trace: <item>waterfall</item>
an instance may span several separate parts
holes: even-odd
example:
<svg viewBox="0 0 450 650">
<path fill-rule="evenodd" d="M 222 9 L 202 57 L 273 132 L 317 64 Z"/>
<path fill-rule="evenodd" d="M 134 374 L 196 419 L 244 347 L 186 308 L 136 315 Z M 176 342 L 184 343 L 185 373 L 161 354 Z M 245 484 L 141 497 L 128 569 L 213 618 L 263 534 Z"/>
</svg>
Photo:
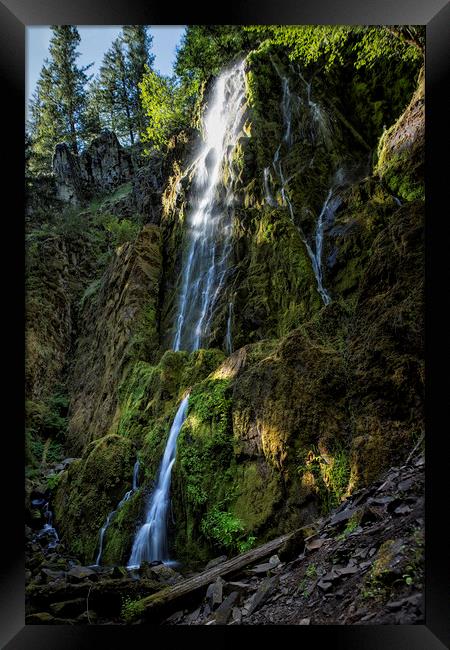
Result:
<svg viewBox="0 0 450 650">
<path fill-rule="evenodd" d="M 228 306 L 228 315 L 227 322 L 226 337 L 225 341 L 228 354 L 231 354 L 233 350 L 232 339 L 231 329 L 232 325 L 233 309 L 233 302 L 230 302 Z"/>
<path fill-rule="evenodd" d="M 178 435 L 187 414 L 188 395 L 182 401 L 178 409 L 170 430 L 169 436 L 159 470 L 159 474 L 156 486 L 152 493 L 148 508 L 145 522 L 138 531 L 134 541 L 130 558 L 128 564 L 128 568 L 134 568 L 139 567 L 142 561 L 168 560 L 167 533 L 167 516 L 170 498 L 171 474 L 176 455 L 176 446 Z"/>
<path fill-rule="evenodd" d="M 322 254 L 323 234 L 325 225 L 333 221 L 334 215 L 341 202 L 339 197 L 335 196 L 333 188 L 330 188 L 317 220 L 316 231 L 314 240 L 315 246 L 315 251 L 313 251 L 311 246 L 307 243 L 307 248 L 312 264 L 316 278 L 318 293 L 320 294 L 325 305 L 330 304 L 331 298 L 326 290 L 323 286 L 322 259 Z"/>
<path fill-rule="evenodd" d="M 314 241 L 314 249 L 306 237 L 301 226 L 295 223 L 294 209 L 287 193 L 287 184 L 290 179 L 285 178 L 280 157 L 280 152 L 284 142 L 289 151 L 293 143 L 292 128 L 292 108 L 294 104 L 294 99 L 289 87 L 288 79 L 281 74 L 273 60 L 272 62 L 282 82 L 282 94 L 281 107 L 283 122 L 283 133 L 282 140 L 275 152 L 272 165 L 279 179 L 282 204 L 287 206 L 292 221 L 296 226 L 310 258 L 317 284 L 317 290 L 326 306 L 330 303 L 331 299 L 323 284 L 322 257 L 322 249 L 324 228 L 327 223 L 331 223 L 335 212 L 340 203 L 339 199 L 335 197 L 333 188 L 330 189 L 317 219 Z M 307 83 L 300 74 L 301 78 L 305 84 L 307 95 L 307 104 L 311 119 L 312 126 L 310 135 L 314 141 L 319 133 L 325 144 L 329 144 L 330 132 L 326 114 L 320 106 L 311 100 L 311 82 Z M 273 201 L 269 186 L 269 170 L 264 168 L 264 184 L 266 200 L 269 205 L 273 205 Z"/>
<path fill-rule="evenodd" d="M 269 182 L 270 180 L 270 171 L 269 167 L 265 167 L 263 171 L 264 182 L 265 194 L 266 201 L 270 206 L 274 207 L 278 206 L 270 190 Z"/>
<path fill-rule="evenodd" d="M 100 566 L 101 558 L 103 551 L 103 546 L 104 538 L 106 531 L 115 515 L 121 508 L 130 498 L 138 488 L 137 479 L 138 481 L 139 465 L 139 460 L 137 460 L 134 466 L 133 473 L 132 488 L 128 491 L 125 494 L 114 510 L 109 513 L 100 531 L 99 538 L 99 549 L 96 560 L 94 566 Z"/>
<path fill-rule="evenodd" d="M 185 350 L 192 351 L 206 345 L 215 307 L 224 287 L 228 271 L 228 261 L 232 248 L 231 236 L 234 201 L 233 186 L 234 178 L 232 157 L 239 137 L 244 137 L 242 130 L 245 108 L 245 84 L 244 61 L 221 73 L 216 80 L 212 89 L 211 96 L 203 117 L 203 139 L 196 158 L 192 164 L 193 178 L 188 198 L 189 207 L 186 226 L 187 246 L 182 266 L 181 283 L 173 344 L 173 351 Z M 187 414 L 189 394 L 181 402 L 172 424 L 158 475 L 157 483 L 150 497 L 145 522 L 136 533 L 128 565 L 129 569 L 139 567 L 142 561 L 168 560 L 167 527 L 167 517 L 170 500 L 171 473 L 176 456 L 177 439 Z M 227 345 L 231 345 L 231 312 L 229 311 L 227 327 Z M 226 186 L 223 180 L 225 170 L 228 175 Z"/>
<path fill-rule="evenodd" d="M 44 499 L 36 499 L 31 502 L 33 506 L 41 507 L 44 506 L 42 511 L 46 522 L 41 530 L 36 533 L 34 540 L 39 542 L 45 552 L 50 551 L 55 548 L 59 543 L 59 537 L 57 532 L 53 525 L 53 514 L 49 506 L 49 502 Z"/>
<path fill-rule="evenodd" d="M 232 158 L 238 138 L 243 135 L 242 130 L 245 107 L 245 84 L 244 61 L 221 74 L 215 82 L 210 102 L 205 113 L 203 122 L 204 140 L 195 163 L 193 181 L 189 197 L 191 206 L 187 218 L 187 231 L 188 243 L 182 271 L 181 287 L 173 346 L 174 350 L 194 350 L 206 344 L 215 305 L 223 287 L 228 268 L 228 260 L 231 248 L 232 214 L 234 199 L 232 190 L 233 172 Z M 225 188 L 223 181 L 223 172 L 225 168 L 231 176 Z"/>
</svg>

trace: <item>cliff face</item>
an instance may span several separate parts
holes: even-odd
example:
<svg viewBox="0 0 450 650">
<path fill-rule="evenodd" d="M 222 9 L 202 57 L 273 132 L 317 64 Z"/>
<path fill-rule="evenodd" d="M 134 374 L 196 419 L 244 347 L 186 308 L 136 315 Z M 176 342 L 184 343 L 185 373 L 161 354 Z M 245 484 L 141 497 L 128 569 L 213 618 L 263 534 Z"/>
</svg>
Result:
<svg viewBox="0 0 450 650">
<path fill-rule="evenodd" d="M 53 159 L 53 170 L 55 178 L 57 197 L 64 202 L 75 205 L 81 204 L 86 197 L 110 192 L 130 179 L 133 173 L 133 166 L 130 154 L 121 146 L 115 134 L 105 130 L 79 157 L 73 155 L 66 144 L 57 145 Z"/>
<path fill-rule="evenodd" d="M 118 398 L 118 388 L 125 369 L 131 359 L 154 355 L 158 345 L 157 319 L 159 284 L 162 269 L 161 242 L 159 227 L 146 224 L 134 243 L 127 243 L 118 249 L 114 258 L 102 277 L 89 286 L 90 296 L 86 299 L 79 318 L 83 324 L 74 354 L 75 361 L 69 379 L 69 392 L 72 397 L 69 415 L 68 443 L 71 453 L 76 455 L 82 452 L 89 442 L 104 435 L 111 429 Z"/>
<path fill-rule="evenodd" d="M 60 199 L 77 206 L 89 232 L 97 232 L 76 255 L 76 244 L 64 235 L 38 244 L 53 251 L 28 299 L 32 311 L 37 290 L 47 306 L 28 321 L 28 394 L 39 401 L 63 379 L 69 404 L 66 450 L 80 458 L 61 474 L 55 500 L 56 521 L 66 546 L 83 561 L 93 562 L 97 549 L 99 528 L 130 486 L 136 457 L 141 463 L 139 486 L 114 519 L 104 538 L 104 562 L 125 563 L 153 484 L 171 424 L 181 398 L 190 391 L 188 415 L 179 437 L 172 486 L 171 550 L 178 559 L 203 561 L 220 551 L 234 552 L 313 520 L 371 481 L 395 462 L 402 462 L 423 432 L 423 171 L 424 103 L 422 74 L 414 94 L 415 75 L 393 65 L 382 72 L 390 82 L 380 96 L 375 71 L 350 78 L 341 72 L 310 76 L 291 64 L 279 49 L 251 53 L 246 62 L 246 100 L 242 131 L 225 175 L 234 197 L 229 275 L 214 310 L 207 348 L 191 353 L 170 351 L 183 256 L 186 219 L 189 209 L 195 132 L 179 135 L 165 161 L 155 154 L 137 170 L 111 136 L 96 143 L 78 161 L 59 148 L 54 161 Z M 116 236 L 136 227 L 136 233 L 120 246 L 97 238 L 101 222 Z"/>
</svg>

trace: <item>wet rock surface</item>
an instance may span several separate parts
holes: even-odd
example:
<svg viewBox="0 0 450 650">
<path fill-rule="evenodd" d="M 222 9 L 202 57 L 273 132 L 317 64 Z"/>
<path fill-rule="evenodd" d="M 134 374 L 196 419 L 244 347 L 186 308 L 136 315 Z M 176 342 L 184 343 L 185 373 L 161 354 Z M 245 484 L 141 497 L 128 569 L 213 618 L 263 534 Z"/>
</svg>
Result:
<svg viewBox="0 0 450 650">
<path fill-rule="evenodd" d="M 355 493 L 327 516 L 315 522 L 315 533 L 306 538 L 297 532 L 285 560 L 286 543 L 266 560 L 249 565 L 233 574 L 218 577 L 190 600 L 187 608 L 165 613 L 157 622 L 167 625 L 201 625 L 418 624 L 424 621 L 423 578 L 424 519 L 424 459 L 420 455 L 400 468 L 392 468 L 377 481 Z M 187 568 L 178 570 L 161 563 L 145 563 L 137 572 L 114 566 L 84 566 L 68 553 L 63 543 L 39 534 L 45 519 L 36 515 L 51 506 L 51 496 L 38 481 L 29 495 L 29 507 L 35 509 L 36 519 L 26 526 L 26 623 L 51 625 L 72 624 L 124 624 L 124 604 L 134 602 L 183 582 L 192 572 Z M 75 460 L 68 458 L 46 470 L 58 474 Z M 225 555 L 212 559 L 206 566 L 210 570 L 226 562 Z"/>
</svg>

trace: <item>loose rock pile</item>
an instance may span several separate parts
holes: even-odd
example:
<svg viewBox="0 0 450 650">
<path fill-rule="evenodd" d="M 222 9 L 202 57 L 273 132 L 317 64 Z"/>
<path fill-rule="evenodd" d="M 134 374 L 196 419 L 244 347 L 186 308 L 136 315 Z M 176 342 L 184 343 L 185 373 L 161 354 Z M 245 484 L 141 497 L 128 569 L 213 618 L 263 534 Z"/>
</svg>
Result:
<svg viewBox="0 0 450 650">
<path fill-rule="evenodd" d="M 315 534 L 305 539 L 298 533 L 266 560 L 247 566 L 232 575 L 224 570 L 225 580 L 220 574 L 203 592 L 203 596 L 194 593 L 187 609 L 178 609 L 158 621 L 165 625 L 374 624 L 416 624 L 424 621 L 423 586 L 424 511 L 424 458 L 420 456 L 400 468 L 391 468 L 380 480 L 355 493 L 327 517 L 315 523 Z M 81 566 L 77 560 L 66 555 L 61 543 L 50 549 L 34 538 L 28 527 L 27 564 L 27 624 L 118 624 L 146 622 L 145 610 L 132 608 L 142 598 L 183 582 L 188 577 L 161 563 L 144 563 L 138 571 L 129 571 L 122 567 Z M 221 556 L 209 562 L 204 570 L 218 569 L 228 558 Z M 130 616 L 124 620 L 124 605 L 131 602 Z M 172 610 L 177 608 L 177 601 L 171 604 Z"/>
<path fill-rule="evenodd" d="M 164 621 L 169 625 L 196 625 L 335 624 L 421 624 L 424 618 L 423 585 L 424 509 L 424 458 L 419 456 L 411 465 L 390 469 L 384 477 L 367 488 L 355 493 L 327 518 L 317 523 L 317 533 L 305 541 L 303 550 L 292 561 L 282 562 L 276 554 L 268 562 L 250 567 L 227 583 L 220 577 L 209 586 L 203 601 L 196 609 L 177 611 Z"/>
</svg>

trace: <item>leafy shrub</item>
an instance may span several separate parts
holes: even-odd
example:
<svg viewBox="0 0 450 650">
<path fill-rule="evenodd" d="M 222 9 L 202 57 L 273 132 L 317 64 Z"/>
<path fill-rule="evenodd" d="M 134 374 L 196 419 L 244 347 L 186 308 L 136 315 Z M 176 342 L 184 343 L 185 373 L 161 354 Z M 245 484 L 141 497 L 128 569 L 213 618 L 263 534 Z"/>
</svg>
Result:
<svg viewBox="0 0 450 650">
<path fill-rule="evenodd" d="M 253 545 L 256 538 L 252 536 L 244 537 L 245 530 L 241 521 L 231 513 L 220 509 L 220 503 L 219 506 L 214 506 L 203 518 L 200 525 L 201 531 L 209 540 L 230 551 L 244 552 L 250 549 Z"/>
<path fill-rule="evenodd" d="M 139 233 L 140 227 L 138 224 L 134 223 L 128 219 L 123 219 L 119 221 L 116 217 L 111 217 L 107 222 L 105 226 L 106 230 L 112 235 L 112 245 L 115 247 L 119 246 L 127 242 L 134 241 Z"/>
<path fill-rule="evenodd" d="M 306 455 L 306 461 L 297 466 L 297 470 L 301 475 L 305 472 L 310 472 L 314 478 L 323 514 L 327 514 L 331 509 L 337 507 L 341 502 L 347 490 L 350 477 L 350 465 L 347 451 L 343 447 L 339 446 L 330 454 L 332 457 L 330 462 L 314 446 Z M 299 456 L 303 456 L 304 450 L 302 450 Z"/>
<path fill-rule="evenodd" d="M 54 474 L 52 475 L 47 477 L 47 488 L 52 491 L 56 489 L 58 485 L 60 480 L 61 474 Z"/>
<path fill-rule="evenodd" d="M 121 611 L 121 618 L 128 623 L 130 623 L 140 616 L 144 611 L 144 606 L 140 600 L 134 600 L 127 596 L 123 600 Z"/>
</svg>

